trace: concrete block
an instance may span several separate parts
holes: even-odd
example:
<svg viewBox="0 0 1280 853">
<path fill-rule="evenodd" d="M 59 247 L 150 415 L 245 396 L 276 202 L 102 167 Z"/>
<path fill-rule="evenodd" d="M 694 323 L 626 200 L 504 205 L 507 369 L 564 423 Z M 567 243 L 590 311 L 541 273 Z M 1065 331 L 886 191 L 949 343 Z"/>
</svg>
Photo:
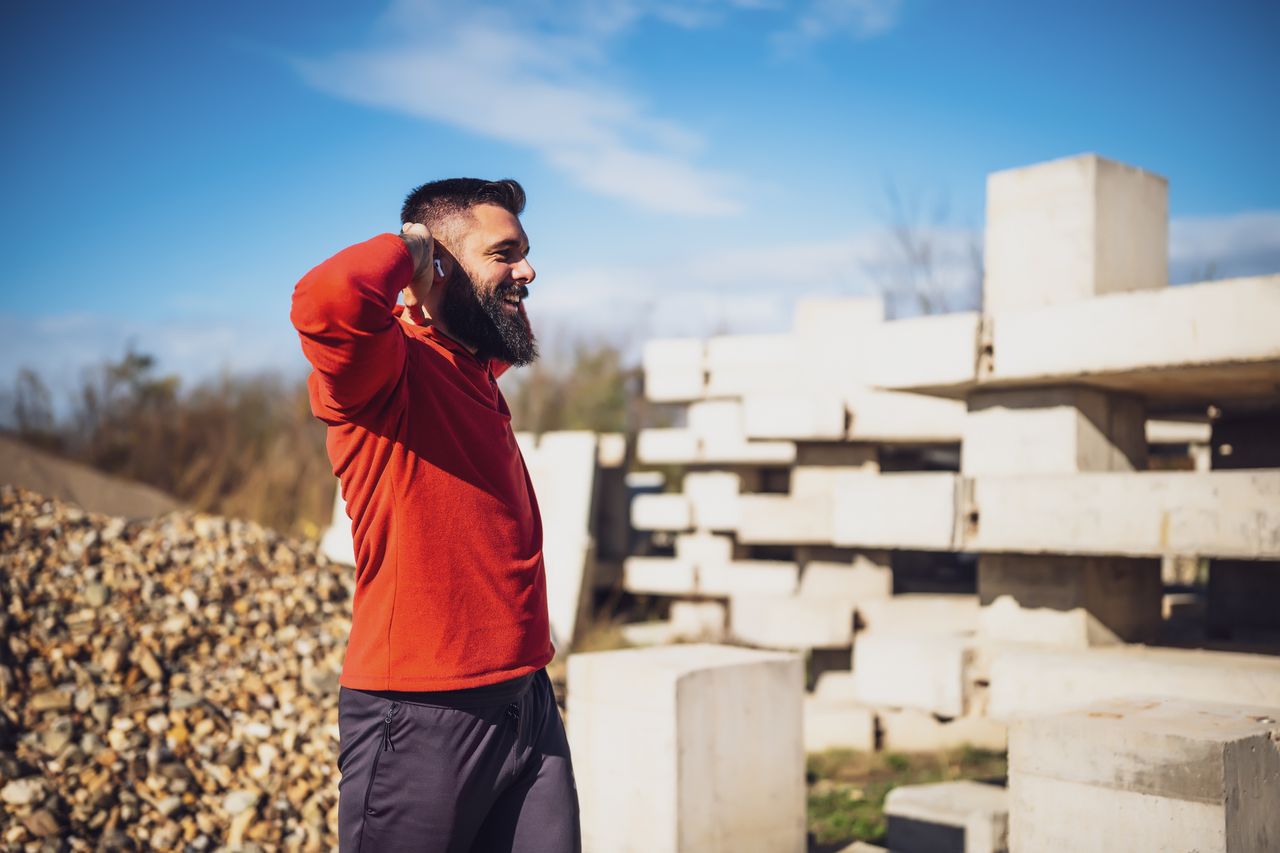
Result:
<svg viewBox="0 0 1280 853">
<path fill-rule="evenodd" d="M 671 604 L 670 621 L 673 630 L 678 638 L 685 641 L 703 641 L 718 642 L 725 636 L 727 629 L 727 609 L 723 603 L 714 601 L 676 601 Z"/>
<path fill-rule="evenodd" d="M 696 568 L 691 562 L 670 558 L 633 556 L 625 559 L 623 566 L 623 587 L 630 592 L 640 594 L 675 595 L 691 595 L 696 593 L 698 589 Z"/>
<path fill-rule="evenodd" d="M 887 824 L 886 844 L 897 853 L 1005 853 L 1008 849 L 1009 796 L 1004 787 L 967 780 L 903 786 L 892 789 L 886 797 L 884 810 Z"/>
<path fill-rule="evenodd" d="M 692 519 L 690 503 L 683 494 L 659 493 L 657 494 L 639 494 L 632 500 L 631 511 L 632 526 L 638 530 L 682 531 L 692 529 Z"/>
<path fill-rule="evenodd" d="M 1087 471 L 1139 471 L 1147 467 L 1146 416 L 1142 401 L 1134 396 L 1104 393 L 1096 390 L 1069 387 L 1015 391 L 982 391 L 971 395 L 964 427 L 961 472 L 969 476 L 1063 474 Z"/>
<path fill-rule="evenodd" d="M 909 472 L 844 478 L 837 486 L 834 497 L 832 544 L 852 547 L 955 551 L 961 548 L 961 533 L 958 514 L 961 483 L 959 477 L 953 473 Z"/>
<path fill-rule="evenodd" d="M 1146 850 L 1245 851 L 1275 850 L 1280 837 L 1280 707 L 1196 702 L 1165 698 L 1127 698 L 1101 702 L 1059 714 L 1017 721 L 1011 728 L 1009 757 L 1010 813 L 1010 847 L 1015 850 L 1133 851 L 1136 844 Z"/>
<path fill-rule="evenodd" d="M 744 440 L 742 403 L 737 400 L 724 400 L 719 399 L 695 402 L 689 405 L 687 411 L 687 429 L 703 440 L 731 440 L 737 442 Z"/>
<path fill-rule="evenodd" d="M 1149 445 L 1207 444 L 1211 439 L 1212 430 L 1208 422 L 1164 419 L 1150 419 L 1146 422 L 1145 431 L 1146 440 Z"/>
<path fill-rule="evenodd" d="M 645 397 L 656 402 L 682 402 L 700 399 L 706 392 L 705 343 L 699 339 L 647 340 L 642 351 L 642 363 L 645 379 Z"/>
<path fill-rule="evenodd" d="M 798 586 L 798 565 L 792 562 L 764 560 L 740 560 L 718 565 L 706 565 L 699 568 L 698 577 L 698 591 L 705 595 L 727 597 L 746 595 L 786 596 L 794 594 Z"/>
<path fill-rule="evenodd" d="M 685 464 L 692 464 L 699 461 L 701 446 L 698 436 L 690 430 L 682 428 L 651 428 L 638 431 L 636 455 L 639 462 L 646 465 Z"/>
<path fill-rule="evenodd" d="M 809 754 L 834 749 L 848 749 L 870 752 L 875 750 L 876 744 L 875 714 L 873 710 L 849 701 L 828 699 L 814 695 L 806 695 L 803 704 L 805 749 Z"/>
<path fill-rule="evenodd" d="M 806 377 L 804 347 L 799 339 L 791 335 L 740 335 L 712 337 L 707 341 L 708 396 L 715 398 L 735 398 L 758 392 L 785 391 L 794 389 L 798 382 L 804 383 Z"/>
<path fill-rule="evenodd" d="M 1201 472 L 1084 473 L 1075 475 L 1024 477 L 975 477 L 971 510 L 977 514 L 966 538 L 965 549 L 980 552 L 1047 553 L 1130 556 L 1196 555 L 1223 558 L 1280 559 L 1280 470 L 1246 470 Z M 837 540 L 843 545 L 842 526 L 848 520 L 838 513 L 836 525 Z"/>
<path fill-rule="evenodd" d="M 633 647 L 645 647 L 667 645 L 677 642 L 679 638 L 675 629 L 671 622 L 667 620 L 650 621 L 624 624 L 620 627 L 620 632 L 625 643 Z"/>
<path fill-rule="evenodd" d="M 740 522 L 737 530 L 739 542 L 750 544 L 823 544 L 832 542 L 832 524 L 833 498 L 829 493 L 795 497 L 788 495 L 758 494 L 739 496 Z"/>
<path fill-rule="evenodd" d="M 743 399 L 743 427 L 746 437 L 754 439 L 828 440 L 835 441 L 844 440 L 846 433 L 846 406 L 843 396 L 833 393 L 814 393 L 794 391 L 762 392 L 747 394 Z"/>
<path fill-rule="evenodd" d="M 1018 555 L 983 554 L 978 561 L 978 588 L 981 610 L 978 633 L 985 641 L 1042 643 L 1062 646 L 1083 647 L 1131 642 L 1156 642 L 1162 628 L 1161 601 L 1163 590 L 1159 562 L 1153 559 L 1053 556 L 1026 557 Z"/>
<path fill-rule="evenodd" d="M 960 441 L 967 411 L 964 401 L 927 396 L 920 394 L 866 388 L 856 390 L 846 395 L 849 424 L 846 438 L 851 441 L 904 444 L 909 443 L 956 443 Z"/>
<path fill-rule="evenodd" d="M 1216 701 L 1226 697 L 1241 703 L 1280 706 L 1280 658 L 1274 656 L 1185 649 L 1120 646 L 1079 650 L 1008 646 L 989 650 L 988 715 L 998 719 L 1050 713 L 1098 701 L 1132 695 L 1159 695 L 1195 701 Z"/>
<path fill-rule="evenodd" d="M 701 532 L 676 535 L 675 550 L 677 559 L 689 562 L 696 566 L 727 563 L 733 560 L 735 556 L 734 539 L 730 536 Z"/>
<path fill-rule="evenodd" d="M 722 438 L 709 438 L 703 441 L 700 462 L 707 464 L 734 465 L 788 465 L 795 461 L 796 447 L 793 442 L 783 441 L 748 441 L 740 439 Z"/>
<path fill-rule="evenodd" d="M 1144 395 L 1150 407 L 1172 407 L 1253 399 L 1274 399 L 1280 376 L 1280 338 L 1275 333 L 1275 317 L 1280 315 L 1280 274 L 1101 297 L 1075 303 L 996 315 L 992 322 L 990 370 L 981 377 L 984 384 L 1051 384 L 1082 383 Z"/>
<path fill-rule="evenodd" d="M 802 566 L 799 585 L 799 596 L 813 598 L 835 598 L 859 601 L 887 598 L 893 594 L 893 573 L 888 561 L 888 554 L 857 555 L 851 564 L 822 561 L 808 561 Z"/>
<path fill-rule="evenodd" d="M 792 468 L 790 494 L 796 498 L 819 496 L 830 499 L 841 482 L 850 475 L 861 475 L 874 476 L 879 472 L 878 455 L 876 449 L 869 447 L 860 447 L 865 453 L 865 461 L 856 465 L 811 465 L 797 464 Z"/>
<path fill-rule="evenodd" d="M 853 668 L 857 700 L 863 704 L 875 707 L 916 709 L 945 717 L 961 717 L 968 711 L 971 688 L 971 670 L 975 655 L 973 639 L 960 635 L 938 635 L 880 634 L 865 632 L 859 634 L 853 650 Z"/>
<path fill-rule="evenodd" d="M 805 790 L 802 711 L 803 665 L 798 655 L 707 645 L 679 645 L 661 648 L 572 655 L 568 664 L 569 697 L 568 726 L 581 807 L 584 850 L 626 853 L 804 853 L 806 841 Z"/>
<path fill-rule="evenodd" d="M 742 490 L 742 476 L 732 472 L 717 471 L 713 472 L 691 472 L 685 475 L 683 482 L 683 492 L 691 505 L 694 525 L 701 530 L 736 530 L 740 521 L 739 494 Z"/>
<path fill-rule="evenodd" d="M 541 512 L 543 531 L 543 552 L 546 569 L 549 618 L 556 648 L 567 649 L 572 644 L 585 599 L 583 593 L 589 586 L 593 544 L 593 502 L 596 491 L 598 445 L 596 433 L 584 431 L 547 432 L 539 438 L 535 452 L 524 454 L 526 466 L 533 484 Z"/>
<path fill-rule="evenodd" d="M 885 599 L 860 601 L 858 608 L 859 620 L 866 633 L 919 635 L 923 634 L 950 635 L 976 632 L 979 626 L 979 600 L 977 595 L 955 594 L 920 594 L 896 595 Z"/>
<path fill-rule="evenodd" d="M 1007 743 L 1007 726 L 1004 722 L 980 716 L 968 716 L 944 720 L 926 712 L 910 709 L 877 709 L 877 721 L 881 750 L 893 752 L 932 752 L 968 747 L 998 751 L 1005 750 Z"/>
<path fill-rule="evenodd" d="M 352 526 L 352 521 L 348 515 L 339 483 L 335 480 L 334 485 L 334 499 L 330 524 L 321 538 L 320 549 L 330 561 L 350 566 L 355 566 L 355 559 Z"/>
<path fill-rule="evenodd" d="M 831 670 L 820 674 L 814 687 L 813 696 L 828 702 L 856 702 L 856 680 L 852 671 Z"/>
<path fill-rule="evenodd" d="M 1013 311 L 1073 301 L 1118 291 L 1159 288 L 1167 286 L 1167 180 L 1147 171 L 1088 154 L 991 174 L 988 178 L 984 263 L 984 308 L 989 312 Z"/>
<path fill-rule="evenodd" d="M 976 381 L 979 346 L 979 315 L 975 311 L 895 320 L 866 330 L 861 340 L 862 350 L 860 361 L 866 365 L 867 384 L 890 390 L 928 390 L 968 385 Z"/>
<path fill-rule="evenodd" d="M 706 373 L 700 369 L 669 369 L 646 370 L 644 374 L 644 397 L 650 401 L 660 403 L 676 403 L 693 401 L 701 399 L 706 395 Z"/>
<path fill-rule="evenodd" d="M 848 648 L 853 642 L 855 603 L 850 599 L 763 595 L 737 595 L 730 599 L 731 634 L 740 641 L 757 647 L 798 650 L 821 648 Z"/>
</svg>

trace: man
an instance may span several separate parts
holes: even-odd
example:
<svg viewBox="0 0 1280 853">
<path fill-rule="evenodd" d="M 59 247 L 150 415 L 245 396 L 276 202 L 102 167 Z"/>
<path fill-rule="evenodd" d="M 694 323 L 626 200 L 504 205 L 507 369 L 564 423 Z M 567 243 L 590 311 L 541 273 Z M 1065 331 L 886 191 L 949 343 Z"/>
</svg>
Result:
<svg viewBox="0 0 1280 853">
<path fill-rule="evenodd" d="M 357 567 L 351 631 L 340 684 L 339 829 L 341 850 L 555 853 L 580 850 L 578 805 L 565 733 L 544 667 L 552 659 L 539 510 L 496 377 L 509 366 L 532 363 L 538 352 L 523 303 L 536 274 L 527 259 L 529 243 L 519 220 L 526 198 L 518 182 L 453 179 L 424 184 L 405 199 L 401 235 L 384 234 L 349 248 L 312 269 L 295 288 L 291 317 L 313 370 L 308 381 L 313 413 L 328 425 L 328 452 L 352 521 Z"/>
</svg>

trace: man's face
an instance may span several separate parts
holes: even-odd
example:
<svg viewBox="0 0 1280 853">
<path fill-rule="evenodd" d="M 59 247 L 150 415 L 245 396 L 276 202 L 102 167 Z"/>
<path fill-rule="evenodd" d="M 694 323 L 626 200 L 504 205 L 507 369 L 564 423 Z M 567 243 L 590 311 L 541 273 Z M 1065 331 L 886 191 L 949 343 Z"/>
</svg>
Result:
<svg viewBox="0 0 1280 853">
<path fill-rule="evenodd" d="M 528 365 L 537 358 L 537 346 L 524 306 L 524 299 L 536 274 L 527 259 L 530 244 L 517 217 L 499 206 L 486 204 L 472 208 L 471 217 L 461 230 L 461 237 L 451 249 L 456 262 L 446 281 L 440 309 L 440 316 L 450 333 L 476 349 L 480 359 L 497 358 L 514 366 Z"/>
</svg>

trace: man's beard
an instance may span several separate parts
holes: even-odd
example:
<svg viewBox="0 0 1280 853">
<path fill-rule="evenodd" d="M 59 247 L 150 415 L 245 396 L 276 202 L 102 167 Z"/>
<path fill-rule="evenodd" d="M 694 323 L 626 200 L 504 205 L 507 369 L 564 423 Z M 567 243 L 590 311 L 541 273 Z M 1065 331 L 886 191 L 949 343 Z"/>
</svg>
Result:
<svg viewBox="0 0 1280 853">
<path fill-rule="evenodd" d="M 476 348 L 476 355 L 482 360 L 496 358 L 513 366 L 523 366 L 532 363 L 538 356 L 536 340 L 524 312 L 510 313 L 505 307 L 504 296 L 518 292 L 522 300 L 527 294 L 527 288 L 517 284 L 503 284 L 488 292 L 481 292 L 460 265 L 456 266 L 446 282 L 441 309 L 441 318 L 450 333 L 466 344 Z"/>
</svg>

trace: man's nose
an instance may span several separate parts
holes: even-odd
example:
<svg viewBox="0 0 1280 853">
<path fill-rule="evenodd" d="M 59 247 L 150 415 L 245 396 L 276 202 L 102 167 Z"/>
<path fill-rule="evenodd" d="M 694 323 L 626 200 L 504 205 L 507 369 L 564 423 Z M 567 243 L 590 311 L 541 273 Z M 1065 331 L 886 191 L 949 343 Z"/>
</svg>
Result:
<svg viewBox="0 0 1280 853">
<path fill-rule="evenodd" d="M 525 285 L 531 284 L 536 277 L 536 272 L 529 262 L 527 258 L 522 258 L 513 268 L 513 279 Z"/>
</svg>

